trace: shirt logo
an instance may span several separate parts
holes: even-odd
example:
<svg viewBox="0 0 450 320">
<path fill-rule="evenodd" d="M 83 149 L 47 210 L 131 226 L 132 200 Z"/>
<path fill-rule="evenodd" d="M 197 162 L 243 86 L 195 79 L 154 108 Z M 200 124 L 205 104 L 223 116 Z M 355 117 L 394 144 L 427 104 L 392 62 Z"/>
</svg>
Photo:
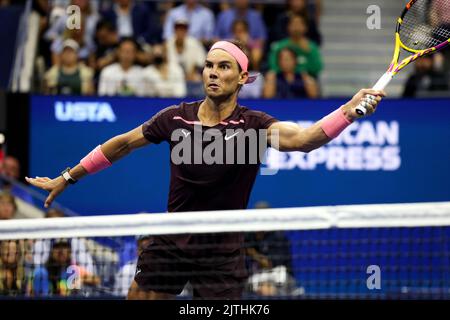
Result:
<svg viewBox="0 0 450 320">
<path fill-rule="evenodd" d="M 231 139 L 235 136 L 239 134 L 239 132 L 236 132 L 233 134 L 229 136 L 227 134 L 224 139 L 226 140 L 224 141 L 227 141 Z"/>
</svg>

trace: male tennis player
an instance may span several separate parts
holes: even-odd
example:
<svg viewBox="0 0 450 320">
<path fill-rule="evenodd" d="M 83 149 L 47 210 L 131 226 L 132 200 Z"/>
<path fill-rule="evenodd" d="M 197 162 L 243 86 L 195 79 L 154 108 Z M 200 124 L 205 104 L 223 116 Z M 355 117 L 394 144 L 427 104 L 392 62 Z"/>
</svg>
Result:
<svg viewBox="0 0 450 320">
<path fill-rule="evenodd" d="M 350 101 L 310 127 L 305 129 L 294 123 L 282 122 L 262 112 L 250 110 L 237 103 L 238 92 L 241 86 L 255 79 L 248 74 L 248 59 L 238 44 L 226 41 L 219 41 L 212 46 L 207 56 L 203 72 L 204 89 L 206 93 L 205 100 L 168 107 L 159 112 L 146 122 L 129 132 L 116 136 L 94 149 L 73 168 L 69 168 L 56 178 L 27 178 L 27 182 L 50 192 L 45 204 L 46 208 L 70 184 L 88 174 L 92 174 L 106 168 L 135 149 L 152 143 L 169 142 L 172 151 L 179 146 L 180 140 L 194 138 L 189 145 L 193 155 L 197 146 L 205 147 L 212 143 L 212 138 L 205 137 L 207 132 L 223 133 L 222 139 L 227 153 L 237 149 L 237 144 L 248 129 L 267 130 L 268 137 L 265 143 L 277 147 L 282 151 L 297 151 L 308 152 L 322 146 L 337 136 L 358 117 L 354 108 L 362 101 L 366 107 L 369 115 L 373 113 L 384 94 L 381 90 L 361 89 Z M 242 245 L 244 235 L 237 233 L 225 233 L 214 235 L 194 235 L 154 236 L 150 244 L 139 257 L 135 277 L 128 294 L 128 299 L 170 299 L 181 293 L 188 280 L 193 288 L 194 297 L 202 298 L 237 299 L 241 297 L 246 278 Z M 245 209 L 260 163 L 231 164 L 178 162 L 171 157 L 171 174 L 168 212 Z M 271 135 L 278 131 L 278 141 L 273 141 Z M 173 134 L 177 129 L 181 134 L 174 139 Z M 230 134 L 230 129 L 241 129 Z"/>
</svg>

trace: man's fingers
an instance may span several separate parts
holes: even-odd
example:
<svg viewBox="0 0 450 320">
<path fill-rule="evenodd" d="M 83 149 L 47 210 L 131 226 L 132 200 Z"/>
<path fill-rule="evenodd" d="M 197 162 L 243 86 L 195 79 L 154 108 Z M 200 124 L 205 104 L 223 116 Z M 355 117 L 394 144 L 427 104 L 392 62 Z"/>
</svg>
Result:
<svg viewBox="0 0 450 320">
<path fill-rule="evenodd" d="M 45 205 L 44 203 L 45 208 L 48 208 L 50 206 L 54 199 L 56 195 L 55 196 L 54 192 L 51 192 L 45 201 Z"/>
<path fill-rule="evenodd" d="M 368 95 L 379 96 L 384 97 L 386 96 L 386 92 L 383 90 L 366 89 L 362 89 L 360 92 L 363 96 Z"/>
<path fill-rule="evenodd" d="M 31 178 L 27 177 L 25 177 L 25 180 L 32 185 L 38 187 L 42 188 L 43 186 L 43 182 L 38 179 Z"/>
</svg>

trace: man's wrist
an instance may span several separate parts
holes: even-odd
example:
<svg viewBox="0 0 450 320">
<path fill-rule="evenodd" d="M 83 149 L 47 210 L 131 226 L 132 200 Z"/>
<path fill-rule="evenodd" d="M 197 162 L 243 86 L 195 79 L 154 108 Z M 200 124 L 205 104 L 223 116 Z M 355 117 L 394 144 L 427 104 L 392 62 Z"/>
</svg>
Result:
<svg viewBox="0 0 450 320">
<path fill-rule="evenodd" d="M 62 171 L 61 173 L 61 177 L 69 184 L 74 184 L 78 181 L 77 180 L 73 178 L 70 174 L 70 172 L 71 168 L 69 167 Z"/>
<path fill-rule="evenodd" d="M 348 121 L 353 122 L 359 118 L 352 113 L 350 108 L 349 108 L 345 105 L 341 106 L 341 108 L 342 111 L 344 116 Z"/>
</svg>

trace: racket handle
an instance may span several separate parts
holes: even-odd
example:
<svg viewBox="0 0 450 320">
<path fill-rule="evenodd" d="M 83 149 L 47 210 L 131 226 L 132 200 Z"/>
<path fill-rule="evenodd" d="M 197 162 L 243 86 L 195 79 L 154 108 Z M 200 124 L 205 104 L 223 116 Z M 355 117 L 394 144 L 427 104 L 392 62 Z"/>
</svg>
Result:
<svg viewBox="0 0 450 320">
<path fill-rule="evenodd" d="M 377 82 L 373 87 L 374 90 L 383 90 L 389 83 L 393 78 L 394 75 L 390 72 L 386 72 Z M 366 108 L 360 103 L 355 109 L 357 114 L 361 116 L 365 115 L 367 112 Z"/>
</svg>

